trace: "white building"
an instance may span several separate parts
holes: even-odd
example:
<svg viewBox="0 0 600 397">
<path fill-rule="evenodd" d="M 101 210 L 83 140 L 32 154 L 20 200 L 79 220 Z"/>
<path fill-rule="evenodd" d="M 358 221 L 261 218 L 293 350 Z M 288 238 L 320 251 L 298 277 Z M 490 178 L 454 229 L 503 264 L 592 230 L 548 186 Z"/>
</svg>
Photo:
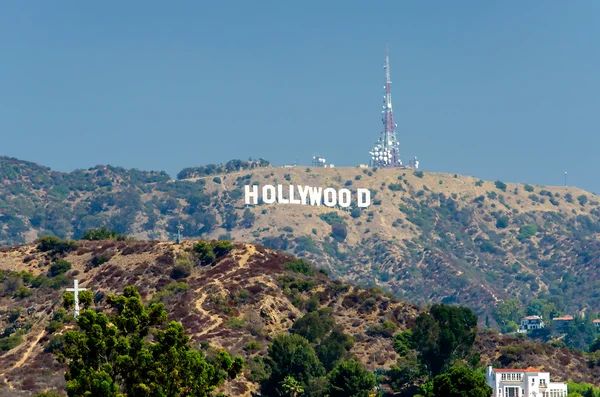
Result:
<svg viewBox="0 0 600 397">
<path fill-rule="evenodd" d="M 545 325 L 541 317 L 537 316 L 533 315 L 535 316 L 530 316 L 524 317 L 521 321 L 521 323 L 518 330 L 519 333 L 525 333 L 530 330 L 541 329 L 545 327 Z"/>
<path fill-rule="evenodd" d="M 600 319 L 597 319 L 593 320 L 593 323 L 598 330 L 600 330 Z"/>
<path fill-rule="evenodd" d="M 534 368 L 530 367 L 526 369 L 498 369 L 488 366 L 486 370 L 486 382 L 493 389 L 493 393 L 492 397 L 565 397 L 568 395 L 567 388 L 567 384 L 563 382 L 550 382 L 550 374 L 547 372 L 541 372 Z"/>
</svg>

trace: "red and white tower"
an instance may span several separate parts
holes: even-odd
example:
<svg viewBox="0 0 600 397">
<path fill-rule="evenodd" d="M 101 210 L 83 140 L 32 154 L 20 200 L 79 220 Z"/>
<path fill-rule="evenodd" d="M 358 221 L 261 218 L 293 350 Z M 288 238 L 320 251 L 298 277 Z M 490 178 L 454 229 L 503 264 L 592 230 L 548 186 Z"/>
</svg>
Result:
<svg viewBox="0 0 600 397">
<path fill-rule="evenodd" d="M 382 114 L 383 128 L 382 134 L 370 153 L 371 157 L 371 166 L 376 167 L 385 167 L 389 168 L 402 166 L 402 162 L 400 158 L 399 147 L 399 143 L 396 137 L 396 129 L 397 125 L 394 121 L 392 105 L 391 90 L 390 64 L 389 59 L 389 52 L 386 44 L 386 58 L 384 67 L 385 71 L 385 84 L 384 88 L 385 92 Z"/>
</svg>

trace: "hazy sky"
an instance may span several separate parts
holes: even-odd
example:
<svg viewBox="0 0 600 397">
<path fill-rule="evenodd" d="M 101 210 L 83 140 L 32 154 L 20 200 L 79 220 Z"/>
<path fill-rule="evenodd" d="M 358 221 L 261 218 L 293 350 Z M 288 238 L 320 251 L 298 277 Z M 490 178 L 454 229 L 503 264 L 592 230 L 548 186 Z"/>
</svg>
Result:
<svg viewBox="0 0 600 397">
<path fill-rule="evenodd" d="M 233 158 L 263 157 L 276 164 L 294 163 L 308 164 L 316 151 L 339 167 L 368 162 L 368 151 L 382 129 L 383 64 L 386 40 L 391 50 L 392 95 L 403 160 L 417 155 L 424 170 L 468 174 L 486 179 L 560 185 L 567 170 L 569 183 L 599 193 L 600 53 L 597 42 L 600 32 L 600 1 L 374 1 L 370 2 L 326 1 L 58 1 L 4 2 L 0 16 L 0 154 L 40 163 L 64 171 L 104 164 L 166 171 L 173 175 L 186 166 L 225 162 Z"/>
</svg>

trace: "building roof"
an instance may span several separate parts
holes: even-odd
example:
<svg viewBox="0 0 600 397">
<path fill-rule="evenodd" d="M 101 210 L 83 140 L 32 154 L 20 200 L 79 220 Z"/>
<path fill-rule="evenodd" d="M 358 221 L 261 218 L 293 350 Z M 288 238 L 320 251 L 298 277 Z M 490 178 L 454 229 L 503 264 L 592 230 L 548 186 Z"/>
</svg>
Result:
<svg viewBox="0 0 600 397">
<path fill-rule="evenodd" d="M 575 319 L 570 315 L 566 315 L 564 316 L 551 319 L 554 321 L 567 321 Z"/>
<path fill-rule="evenodd" d="M 532 367 L 529 367 L 525 369 L 500 369 L 494 368 L 493 371 L 497 373 L 504 373 L 508 372 L 513 373 L 519 373 L 528 372 L 526 373 L 535 372 L 533 373 L 541 372 L 537 369 Z"/>
<path fill-rule="evenodd" d="M 592 321 L 594 322 L 592 323 L 600 323 L 600 319 L 596 319 Z"/>
<path fill-rule="evenodd" d="M 534 316 L 527 316 L 522 319 L 524 320 L 537 320 L 541 319 L 541 317 L 536 315 L 532 315 Z"/>
</svg>

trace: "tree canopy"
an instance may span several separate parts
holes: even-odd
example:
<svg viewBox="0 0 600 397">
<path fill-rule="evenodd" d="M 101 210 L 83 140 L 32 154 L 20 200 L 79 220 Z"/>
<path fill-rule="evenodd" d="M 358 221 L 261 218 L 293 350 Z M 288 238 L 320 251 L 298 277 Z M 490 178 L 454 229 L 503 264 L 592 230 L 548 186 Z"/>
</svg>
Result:
<svg viewBox="0 0 600 397">
<path fill-rule="evenodd" d="M 487 385 L 485 379 L 484 375 L 464 367 L 452 367 L 449 371 L 443 374 L 436 376 L 433 381 L 433 392 L 435 396 L 454 397 L 491 397 L 493 392 L 492 388 Z"/>
<path fill-rule="evenodd" d="M 432 376 L 436 376 L 449 366 L 453 360 L 464 358 L 469 354 L 474 343 L 476 335 L 477 318 L 470 308 L 450 306 L 441 304 L 432 306 L 429 313 L 423 313 L 418 316 L 413 333 L 413 341 L 421 359 L 429 370 Z"/>
<path fill-rule="evenodd" d="M 78 329 L 65 332 L 63 351 L 57 354 L 59 360 L 68 362 L 68 369 L 65 375 L 68 396 L 133 397 L 145 397 L 156 396 L 163 397 L 206 396 L 228 378 L 234 378 L 241 372 L 243 364 L 241 357 L 231 358 L 227 352 L 221 351 L 216 357 L 208 358 L 201 352 L 192 348 L 181 324 L 174 321 L 167 323 L 167 313 L 162 303 L 152 303 L 148 308 L 143 305 L 138 291 L 133 286 L 127 286 L 122 295 L 111 295 L 107 297 L 107 302 L 112 310 L 108 315 L 101 311 L 83 310 L 77 319 Z"/>
</svg>

